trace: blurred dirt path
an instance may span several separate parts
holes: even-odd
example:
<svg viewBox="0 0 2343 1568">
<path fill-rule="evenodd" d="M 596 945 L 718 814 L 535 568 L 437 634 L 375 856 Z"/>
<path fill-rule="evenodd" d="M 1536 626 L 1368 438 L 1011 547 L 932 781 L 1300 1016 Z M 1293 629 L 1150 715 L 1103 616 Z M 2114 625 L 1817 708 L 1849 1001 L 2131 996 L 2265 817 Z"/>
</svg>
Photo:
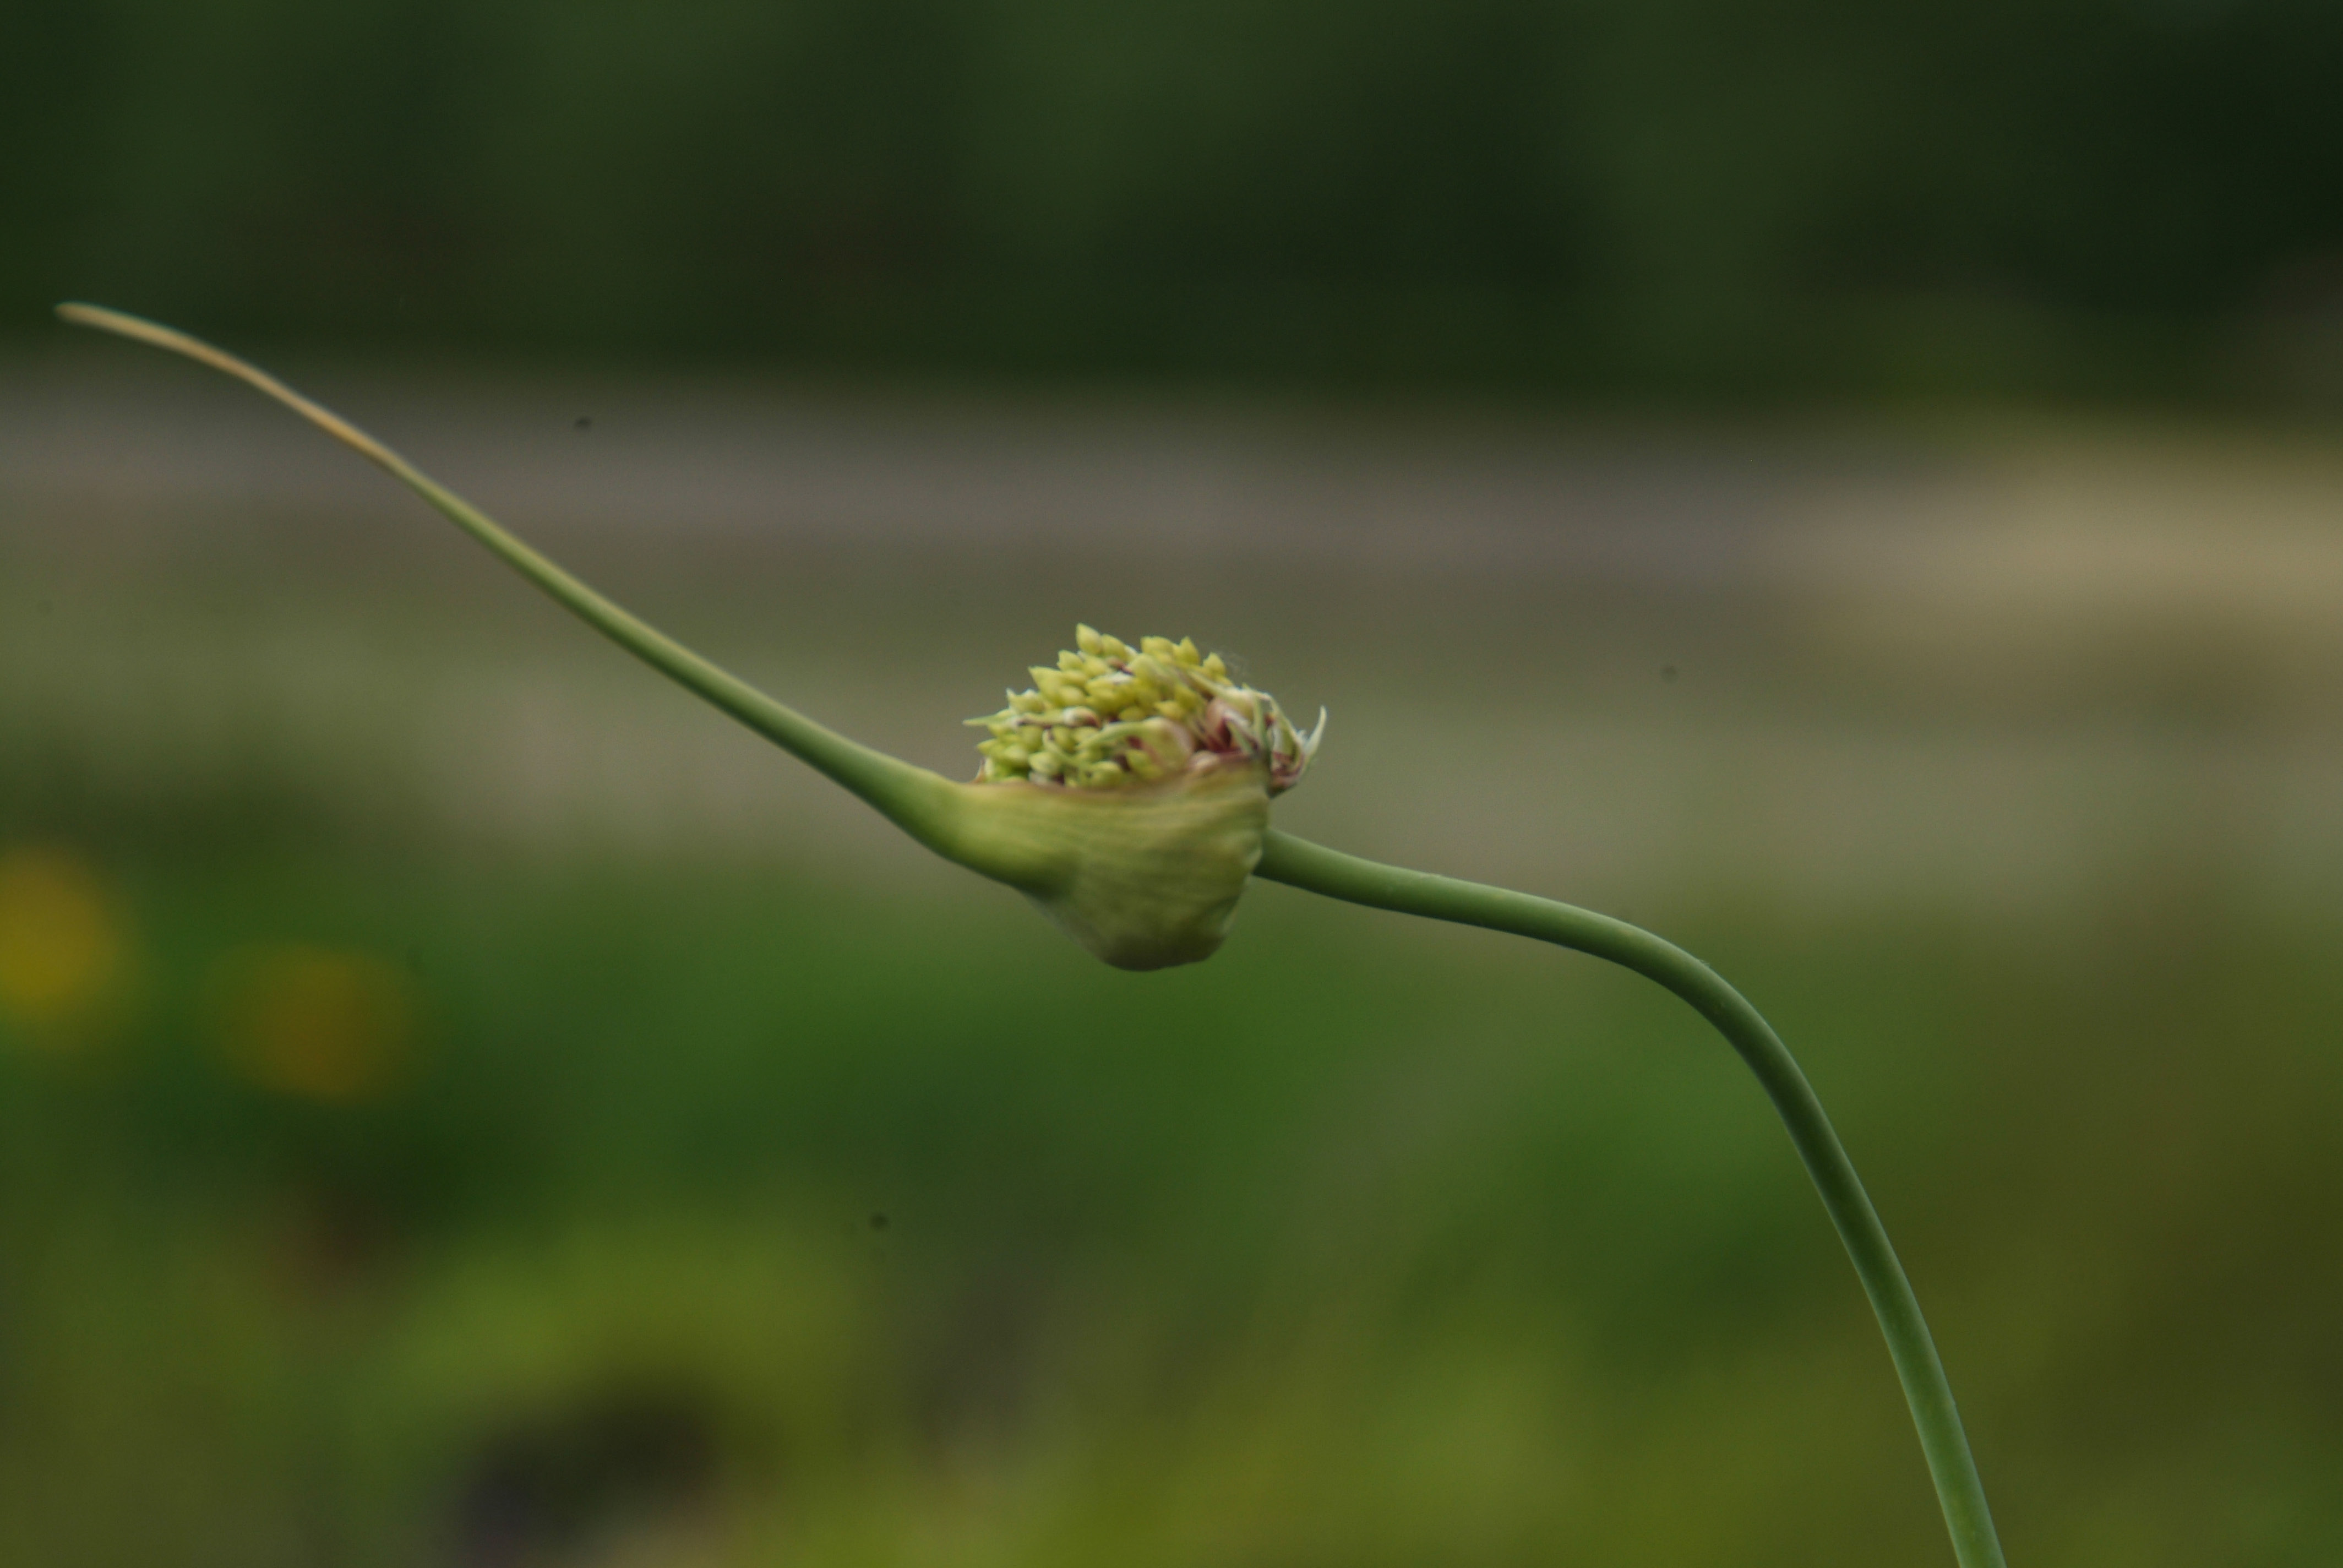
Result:
<svg viewBox="0 0 2343 1568">
<path fill-rule="evenodd" d="M 887 397 L 735 382 L 414 379 L 295 367 L 293 377 L 458 487 L 543 528 L 656 538 L 723 538 L 972 550 L 1012 547 L 1131 552 L 1241 550 L 1249 560 L 1461 575 L 1534 573 L 1660 586 L 1808 587 L 1897 598 L 2162 611 L 2193 601 L 2226 601 L 2243 613 L 2326 614 L 2343 590 L 2343 438 L 2281 443 L 2152 428 L 1906 427 L 1664 428 L 1458 408 L 1336 409 L 1124 398 Z M 365 515 L 402 511 L 406 498 L 283 413 L 194 367 L 83 353 L 0 367 L 0 494 L 18 503 L 12 528 L 91 508 L 166 518 L 182 528 L 236 508 Z"/>
<path fill-rule="evenodd" d="M 1058 547 L 1154 553 L 1170 538 L 1188 551 L 1233 548 L 1307 563 L 1330 557 L 1411 572 L 1565 571 L 1667 581 L 1731 579 L 1765 566 L 1753 542 L 1809 508 L 1816 488 L 1940 487 L 1962 469 L 1960 459 L 1885 441 L 1784 443 L 1748 432 L 1703 436 L 1460 410 L 1347 411 L 1131 399 L 884 398 L 740 384 L 412 381 L 291 367 L 288 377 L 482 501 L 523 508 L 542 527 L 669 536 L 749 536 L 778 541 L 845 539 L 930 548 Z M 403 499 L 312 432 L 216 377 L 176 365 L 81 356 L 0 369 L 0 486 L 22 498 L 193 518 L 232 506 L 364 514 L 397 508 Z"/>
<path fill-rule="evenodd" d="M 2343 452 L 2332 442 L 2145 427 L 1635 428 L 1515 413 L 829 394 L 748 383 L 406 380 L 288 365 L 289 377 L 729 660 L 870 739 L 947 770 L 966 765 L 963 718 L 1085 616 L 1124 629 L 1181 628 L 1248 652 L 1290 701 L 1335 709 L 1325 778 L 1280 807 L 1291 825 L 1395 858 L 1615 903 L 1662 888 L 1742 888 L 1771 900 L 2026 907 L 2145 873 L 2276 879 L 2343 908 Z M 382 477 L 273 408 L 200 371 L 123 354 L 0 367 L 0 768 L 43 766 L 132 802 L 295 787 L 347 811 L 404 813 L 494 839 L 635 845 L 651 852 L 796 853 L 814 840 L 775 823 L 809 813 L 823 852 L 893 863 L 861 818 L 611 656 L 447 540 Z M 403 578 L 383 561 L 428 548 L 428 571 Z"/>
</svg>

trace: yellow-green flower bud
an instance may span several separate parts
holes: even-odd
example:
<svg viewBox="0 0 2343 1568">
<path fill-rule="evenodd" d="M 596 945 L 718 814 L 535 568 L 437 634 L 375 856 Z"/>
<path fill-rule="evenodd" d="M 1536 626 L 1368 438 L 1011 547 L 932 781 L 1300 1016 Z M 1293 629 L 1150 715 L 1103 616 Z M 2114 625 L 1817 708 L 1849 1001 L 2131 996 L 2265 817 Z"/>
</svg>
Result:
<svg viewBox="0 0 2343 1568">
<path fill-rule="evenodd" d="M 1306 735 L 1291 724 L 1270 695 L 1233 680 L 1220 655 L 1202 656 L 1191 639 L 1142 638 L 1136 653 L 1125 643 L 1085 625 L 1076 628 L 1077 650 L 1061 651 L 1056 668 L 1033 667 L 1034 689 L 1008 695 L 1008 706 L 997 714 L 968 721 L 1008 745 L 979 747 L 985 758 L 979 781 L 1037 780 L 1074 789 L 1121 789 L 1186 769 L 1205 769 L 1232 760 L 1261 764 L 1270 795 L 1280 794 L 1298 781 L 1318 747 L 1325 719 Z"/>
</svg>

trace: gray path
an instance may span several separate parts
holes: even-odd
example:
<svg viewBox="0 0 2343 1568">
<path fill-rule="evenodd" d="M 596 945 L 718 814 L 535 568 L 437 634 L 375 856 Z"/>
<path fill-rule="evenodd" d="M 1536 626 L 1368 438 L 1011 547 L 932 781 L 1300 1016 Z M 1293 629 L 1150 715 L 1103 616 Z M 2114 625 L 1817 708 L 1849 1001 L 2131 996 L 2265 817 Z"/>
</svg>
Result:
<svg viewBox="0 0 2343 1568">
<path fill-rule="evenodd" d="M 1282 809 L 1292 824 L 1376 851 L 1614 903 L 1718 886 L 1794 901 L 2050 908 L 2178 859 L 2335 900 L 2343 878 L 2343 462 L 2328 447 L 2157 430 L 1658 431 L 1556 418 L 1090 399 L 885 398 L 744 384 L 430 381 L 287 367 L 294 378 L 714 650 L 818 712 L 940 768 L 965 762 L 958 720 L 1087 615 L 1128 631 L 1194 629 L 1252 654 L 1264 682 L 1337 716 L 1322 774 Z M 128 799 L 225 788 L 270 769 L 350 810 L 419 813 L 453 833 L 683 852 L 796 854 L 911 869 L 852 809 L 616 659 L 454 548 L 384 479 L 237 387 L 123 350 L 0 369 L 0 737 L 19 772 L 62 759 Z M 328 539 L 349 558 L 321 560 L 286 543 Z"/>
</svg>

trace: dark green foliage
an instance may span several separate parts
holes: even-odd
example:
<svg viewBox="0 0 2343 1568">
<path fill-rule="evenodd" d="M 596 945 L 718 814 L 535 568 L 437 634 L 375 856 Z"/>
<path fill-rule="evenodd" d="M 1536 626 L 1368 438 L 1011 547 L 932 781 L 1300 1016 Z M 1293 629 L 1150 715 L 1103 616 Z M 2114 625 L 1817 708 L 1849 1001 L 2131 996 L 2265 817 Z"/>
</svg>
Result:
<svg viewBox="0 0 2343 1568">
<path fill-rule="evenodd" d="M 2333 91 L 2343 12 L 2316 0 L 2108 0 L 1874 5 L 1382 0 L 1102 8 L 1031 0 L 801 0 L 787 5 L 444 4 L 22 0 L 0 29 L 0 330 L 27 337 L 53 297 L 92 297 L 253 344 L 288 339 L 959 372 L 1149 374 L 1694 394 L 1980 389 L 2204 394 L 2296 374 L 2256 347 L 2333 308 L 2343 231 L 2343 111 Z"/>
</svg>

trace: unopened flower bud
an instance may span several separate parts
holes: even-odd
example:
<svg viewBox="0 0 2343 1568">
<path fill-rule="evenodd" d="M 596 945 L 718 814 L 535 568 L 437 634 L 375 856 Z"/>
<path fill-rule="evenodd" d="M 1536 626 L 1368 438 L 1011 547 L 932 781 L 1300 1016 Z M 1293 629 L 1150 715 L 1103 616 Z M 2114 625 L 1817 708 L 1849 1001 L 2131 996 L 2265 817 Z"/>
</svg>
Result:
<svg viewBox="0 0 2343 1568">
<path fill-rule="evenodd" d="M 1270 794 L 1280 794 L 1298 781 L 1318 747 L 1325 719 L 1306 734 L 1296 729 L 1270 695 L 1235 681 L 1220 655 L 1202 656 L 1191 639 L 1142 638 L 1138 650 L 1086 625 L 1076 628 L 1077 649 L 1060 654 L 1057 668 L 1034 667 L 1035 689 L 1008 695 L 1008 706 L 997 714 L 968 721 L 1007 745 L 980 747 L 986 759 L 978 777 L 981 783 L 1038 779 L 1071 788 L 1118 789 L 1180 769 L 1207 769 L 1232 760 L 1262 764 Z M 1098 770 L 1101 761 L 1118 765 L 1111 774 Z M 1145 753 L 1147 765 L 1133 761 L 1134 753 Z"/>
<path fill-rule="evenodd" d="M 1245 884 L 1260 857 L 1272 796 L 1293 786 L 1315 752 L 1325 718 L 1307 735 L 1296 729 L 1268 694 L 1236 682 L 1219 656 L 1202 656 L 1192 641 L 1144 638 L 1138 649 L 1084 625 L 1055 667 L 1033 668 L 1034 689 L 1010 696 L 1003 710 L 969 723 L 988 731 L 977 780 L 954 789 L 950 816 L 923 838 L 959 862 L 1020 889 L 1084 947 L 1114 966 L 1147 970 L 1207 958 L 1225 938 Z"/>
</svg>

